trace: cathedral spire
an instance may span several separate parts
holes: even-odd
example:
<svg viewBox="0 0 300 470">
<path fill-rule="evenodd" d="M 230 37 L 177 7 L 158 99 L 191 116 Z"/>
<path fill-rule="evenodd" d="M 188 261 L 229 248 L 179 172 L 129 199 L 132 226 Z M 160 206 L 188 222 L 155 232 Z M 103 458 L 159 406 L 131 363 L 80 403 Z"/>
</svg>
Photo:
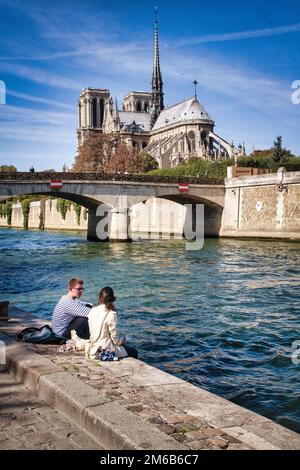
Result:
<svg viewBox="0 0 300 470">
<path fill-rule="evenodd" d="M 153 112 L 151 118 L 151 127 L 153 126 L 157 118 L 160 113 L 164 108 L 163 99 L 163 83 L 160 69 L 159 54 L 159 46 L 158 29 L 158 25 L 157 6 L 155 9 L 155 32 L 154 55 L 153 69 L 152 80 L 152 106 Z"/>
</svg>

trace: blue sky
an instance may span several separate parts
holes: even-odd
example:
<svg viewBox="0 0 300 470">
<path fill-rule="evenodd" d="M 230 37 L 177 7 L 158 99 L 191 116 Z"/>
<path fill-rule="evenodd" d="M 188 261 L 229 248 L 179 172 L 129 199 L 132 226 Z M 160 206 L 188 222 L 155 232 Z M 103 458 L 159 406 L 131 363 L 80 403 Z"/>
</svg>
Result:
<svg viewBox="0 0 300 470">
<path fill-rule="evenodd" d="M 71 165 L 76 151 L 77 102 L 82 87 L 109 88 L 113 98 L 117 96 L 120 107 L 123 95 L 132 90 L 150 91 L 153 55 L 154 7 L 158 5 L 161 66 L 164 84 L 165 104 L 170 106 L 193 95 L 193 80 L 198 80 L 198 99 L 215 120 L 215 131 L 226 139 L 237 144 L 244 141 L 248 152 L 255 148 L 270 148 L 276 135 L 282 135 L 285 146 L 300 156 L 300 106 L 292 103 L 292 83 L 300 78 L 300 5 L 298 0 L 287 0 L 283 3 L 266 0 L 227 0 L 210 2 L 150 0 L 146 1 L 88 0 L 83 2 L 75 0 L 55 1 L 0 0 L 0 78 L 7 86 L 6 105 L 0 105 L 0 164 L 14 164 L 20 170 L 28 170 L 32 164 L 37 170 L 52 168 L 60 170 L 63 164 Z"/>
</svg>

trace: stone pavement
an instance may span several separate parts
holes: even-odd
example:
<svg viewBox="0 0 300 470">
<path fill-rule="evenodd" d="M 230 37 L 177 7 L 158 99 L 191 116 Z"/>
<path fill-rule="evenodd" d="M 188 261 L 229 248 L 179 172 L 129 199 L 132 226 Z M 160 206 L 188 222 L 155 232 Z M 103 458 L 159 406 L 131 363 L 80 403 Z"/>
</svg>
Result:
<svg viewBox="0 0 300 470">
<path fill-rule="evenodd" d="M 87 434 L 57 412 L 40 400 L 29 390 L 24 386 L 16 382 L 11 375 L 2 370 L 0 373 L 0 450 L 19 450 L 23 449 L 40 450 L 73 450 L 102 449 Z"/>
<path fill-rule="evenodd" d="M 87 360 L 82 352 L 70 353 L 58 353 L 55 345 L 47 346 L 15 343 L 16 333 L 29 324 L 39 324 L 40 320 L 34 320 L 27 316 L 25 320 L 20 318 L 21 313 L 16 309 L 10 309 L 16 320 L 1 324 L 0 338 L 6 342 L 9 353 L 8 366 L 18 379 L 30 383 L 31 387 L 51 405 L 63 413 L 86 430 L 106 449 L 183 449 L 190 450 L 213 449 L 217 450 L 284 449 L 300 449 L 300 436 L 293 432 L 265 418 L 173 376 L 132 358 L 128 358 L 115 362 L 104 362 Z"/>
</svg>

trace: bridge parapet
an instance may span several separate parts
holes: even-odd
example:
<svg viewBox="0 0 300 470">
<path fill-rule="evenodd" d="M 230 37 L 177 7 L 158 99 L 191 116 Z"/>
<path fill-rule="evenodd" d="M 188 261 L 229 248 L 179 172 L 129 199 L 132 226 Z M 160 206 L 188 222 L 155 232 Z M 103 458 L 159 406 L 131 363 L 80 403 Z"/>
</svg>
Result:
<svg viewBox="0 0 300 470">
<path fill-rule="evenodd" d="M 193 184 L 198 184 L 217 185 L 224 184 L 224 179 L 220 178 L 210 178 L 199 176 L 200 177 L 184 176 L 166 176 L 142 174 L 129 174 L 125 172 L 117 172 L 112 174 L 103 172 L 96 173 L 92 172 L 79 173 L 77 172 L 57 172 L 53 173 L 49 172 L 0 172 L 0 181 L 48 181 L 52 180 L 75 181 L 114 181 L 118 182 L 122 181 L 126 182 L 157 183 L 180 183 L 185 182 Z"/>
</svg>

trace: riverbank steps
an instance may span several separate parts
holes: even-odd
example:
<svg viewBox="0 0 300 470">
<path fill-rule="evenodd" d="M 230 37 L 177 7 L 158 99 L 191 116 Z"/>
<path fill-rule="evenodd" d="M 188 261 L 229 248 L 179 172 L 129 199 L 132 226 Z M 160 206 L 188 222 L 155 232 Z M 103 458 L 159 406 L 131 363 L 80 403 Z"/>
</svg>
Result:
<svg viewBox="0 0 300 470">
<path fill-rule="evenodd" d="M 92 438 L 67 419 L 47 405 L 22 384 L 16 382 L 9 373 L 2 370 L 0 365 L 0 383 L 1 389 L 0 412 L 0 450 L 101 450 L 100 444 L 95 443 Z"/>
<path fill-rule="evenodd" d="M 70 353 L 57 353 L 57 345 L 31 345 L 17 342 L 17 333 L 23 328 L 30 326 L 42 326 L 45 322 L 11 305 L 9 311 L 10 321 L 0 323 L 0 339 L 5 346 L 6 362 L 5 369 L 18 380 L 23 383 L 52 408 L 62 414 L 87 433 L 104 449 L 189 450 L 214 449 L 243 450 L 255 449 L 259 450 L 300 449 L 300 435 L 281 426 L 261 416 L 173 376 L 132 358 L 126 358 L 117 362 L 103 362 L 87 360 L 82 352 Z"/>
</svg>

